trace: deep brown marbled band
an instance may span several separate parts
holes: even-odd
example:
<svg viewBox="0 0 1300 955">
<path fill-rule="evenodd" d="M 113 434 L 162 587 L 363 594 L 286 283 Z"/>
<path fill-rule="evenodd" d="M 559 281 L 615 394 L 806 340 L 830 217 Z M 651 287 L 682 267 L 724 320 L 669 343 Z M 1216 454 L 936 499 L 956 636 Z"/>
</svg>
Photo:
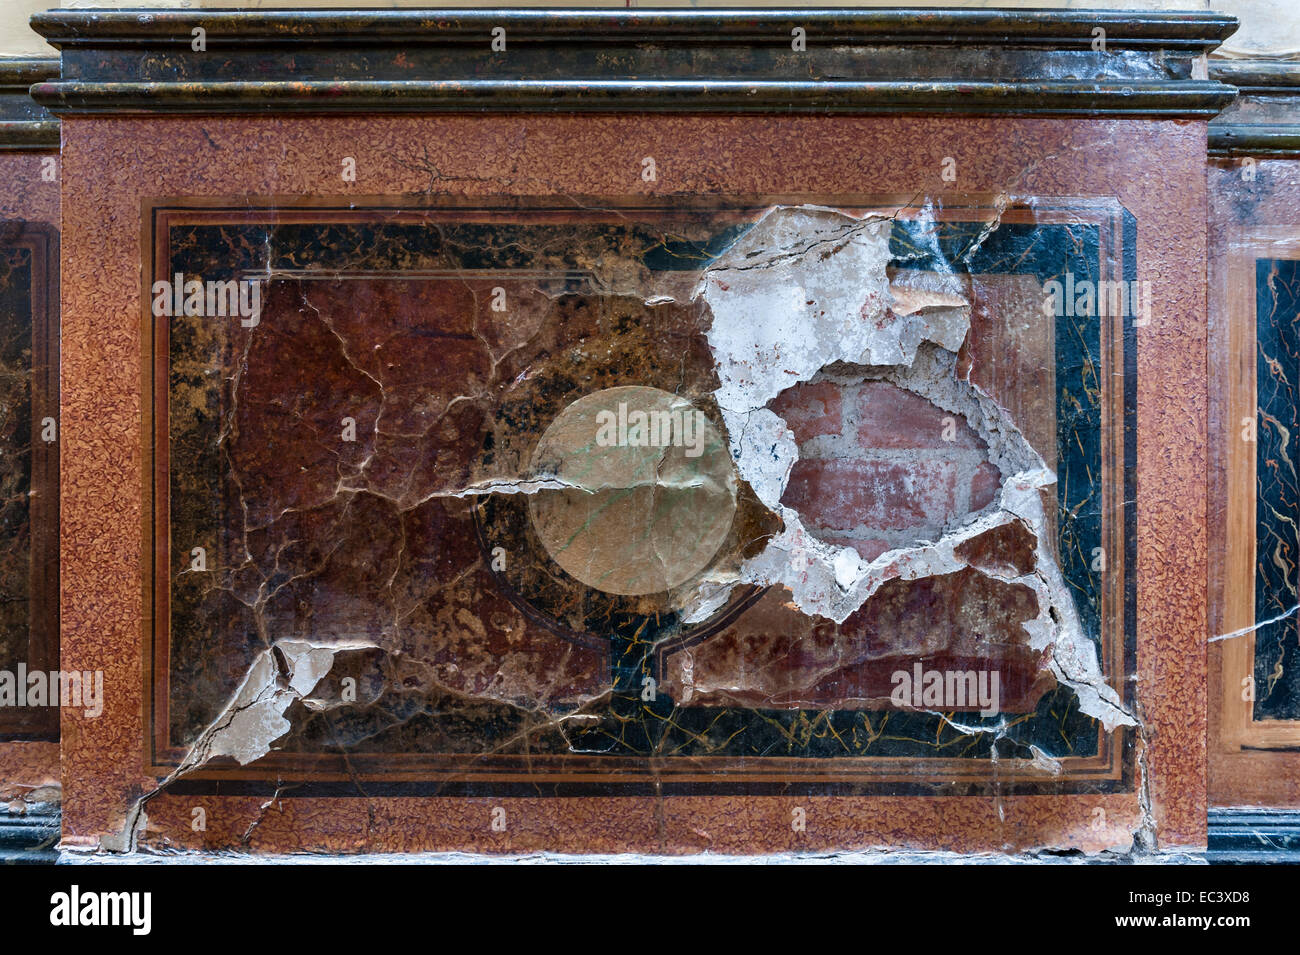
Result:
<svg viewBox="0 0 1300 955">
<path fill-rule="evenodd" d="M 1094 11 L 884 10 L 878 11 L 620 11 L 616 14 L 505 9 L 446 11 L 55 11 L 34 16 L 32 26 L 63 52 L 63 78 L 36 86 L 32 95 L 55 113 L 329 111 L 528 111 L 855 112 L 1211 116 L 1236 95 L 1231 85 L 1196 77 L 1196 62 L 1235 30 L 1236 20 L 1215 14 L 1110 13 Z"/>
</svg>

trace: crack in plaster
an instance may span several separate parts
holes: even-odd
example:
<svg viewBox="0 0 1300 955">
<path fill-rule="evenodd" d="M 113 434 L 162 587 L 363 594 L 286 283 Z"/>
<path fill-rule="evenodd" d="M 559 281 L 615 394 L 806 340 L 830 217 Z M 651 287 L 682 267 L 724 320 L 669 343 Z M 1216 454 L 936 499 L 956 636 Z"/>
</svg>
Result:
<svg viewBox="0 0 1300 955">
<path fill-rule="evenodd" d="M 1300 611 L 1300 604 L 1296 604 L 1286 611 L 1270 619 L 1233 631 L 1209 637 L 1208 642 L 1217 642 L 1251 634 L 1262 628 L 1287 619 Z"/>
</svg>

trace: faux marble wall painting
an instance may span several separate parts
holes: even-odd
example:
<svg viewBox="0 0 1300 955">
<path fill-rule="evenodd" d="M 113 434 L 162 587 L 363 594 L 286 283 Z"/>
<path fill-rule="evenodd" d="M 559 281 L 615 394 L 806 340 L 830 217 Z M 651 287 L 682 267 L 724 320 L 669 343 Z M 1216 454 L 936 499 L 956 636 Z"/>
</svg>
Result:
<svg viewBox="0 0 1300 955">
<path fill-rule="evenodd" d="M 0 262 L 0 308 L 5 318 L 4 338 L 0 343 L 0 406 L 5 414 L 0 437 L 0 462 L 4 469 L 0 477 L 0 500 L 4 501 L 0 519 L 6 545 L 0 568 L 0 660 L 5 670 L 14 671 L 18 662 L 26 663 L 30 632 L 31 579 L 30 530 L 31 449 L 35 423 L 32 419 L 32 249 L 9 246 Z"/>
<path fill-rule="evenodd" d="M 11 219 L 0 223 L 0 738 L 7 740 L 47 739 L 57 737 L 57 700 L 49 697 L 49 672 L 58 668 L 58 564 L 57 325 L 51 320 L 56 304 L 57 243 L 51 226 Z"/>
<path fill-rule="evenodd" d="M 1296 524 L 1300 509 L 1300 485 L 1295 464 L 1300 457 L 1300 306 L 1300 260 L 1259 259 L 1256 263 L 1256 399 L 1257 405 L 1256 448 L 1255 609 L 1254 696 L 1253 719 L 1300 721 L 1300 629 L 1297 558 L 1300 553 L 1300 530 Z"/>
<path fill-rule="evenodd" d="M 171 789 L 201 795 L 262 783 L 324 794 L 378 782 L 395 794 L 877 793 L 894 794 L 1132 792 L 1134 783 L 1132 527 L 1133 323 L 1142 321 L 1132 219 L 1115 202 L 1048 199 L 1006 209 L 996 229 L 980 202 L 948 201 L 941 215 L 867 196 L 810 202 L 758 197 L 669 203 L 521 201 L 414 206 L 392 200 L 297 207 L 165 200 L 146 206 L 152 260 L 142 289 L 154 442 L 151 520 L 154 539 L 146 753 L 156 773 L 184 775 Z"/>
<path fill-rule="evenodd" d="M 1211 433 L 1214 446 L 1211 494 L 1214 535 L 1210 661 L 1211 690 L 1209 788 L 1214 805 L 1294 806 L 1300 802 L 1300 774 L 1296 756 L 1300 741 L 1297 660 L 1297 586 L 1296 379 L 1300 234 L 1291 222 L 1300 185 L 1295 161 L 1269 158 L 1249 167 L 1241 160 L 1227 160 L 1210 167 L 1214 206 L 1211 281 L 1213 363 Z"/>
</svg>

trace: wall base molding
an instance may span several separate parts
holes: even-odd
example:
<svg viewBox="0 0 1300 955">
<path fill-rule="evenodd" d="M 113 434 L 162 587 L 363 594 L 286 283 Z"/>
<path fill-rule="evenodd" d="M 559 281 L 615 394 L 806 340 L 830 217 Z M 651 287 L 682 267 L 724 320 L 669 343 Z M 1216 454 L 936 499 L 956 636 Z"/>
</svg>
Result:
<svg viewBox="0 0 1300 955">
<path fill-rule="evenodd" d="M 1213 809 L 1209 811 L 1209 845 L 1206 860 L 1213 864 L 1300 864 L 1300 810 L 1278 810 L 1247 808 Z"/>
<path fill-rule="evenodd" d="M 58 862 L 61 814 L 58 807 L 33 809 L 21 815 L 0 810 L 0 864 L 53 864 Z"/>
</svg>

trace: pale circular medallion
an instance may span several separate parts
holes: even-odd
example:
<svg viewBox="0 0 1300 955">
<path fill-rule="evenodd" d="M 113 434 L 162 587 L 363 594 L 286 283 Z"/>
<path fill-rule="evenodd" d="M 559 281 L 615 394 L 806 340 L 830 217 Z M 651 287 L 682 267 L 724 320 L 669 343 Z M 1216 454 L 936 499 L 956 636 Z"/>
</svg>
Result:
<svg viewBox="0 0 1300 955">
<path fill-rule="evenodd" d="M 687 582 L 710 564 L 729 532 L 737 502 L 736 479 L 727 444 L 703 412 L 684 399 L 660 389 L 626 385 L 585 395 L 564 409 L 549 425 L 532 453 L 532 474 L 538 479 L 551 478 L 566 485 L 529 494 L 529 510 L 534 528 L 550 556 L 569 574 L 592 588 L 618 595 L 644 595 L 664 592 Z"/>
</svg>

